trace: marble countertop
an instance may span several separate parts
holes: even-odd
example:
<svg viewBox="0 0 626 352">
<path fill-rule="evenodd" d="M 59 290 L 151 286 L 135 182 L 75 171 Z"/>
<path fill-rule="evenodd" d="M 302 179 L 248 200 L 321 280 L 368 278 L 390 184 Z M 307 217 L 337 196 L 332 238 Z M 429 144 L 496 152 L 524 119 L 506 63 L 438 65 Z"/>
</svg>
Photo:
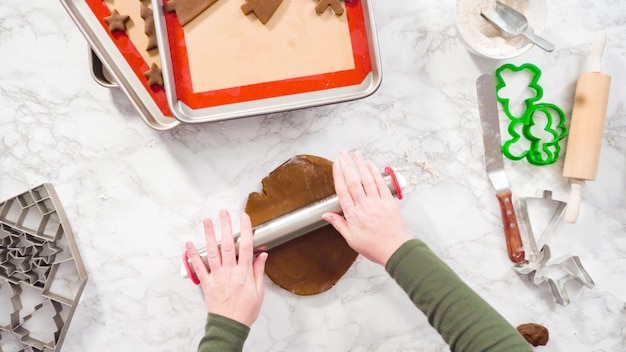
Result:
<svg viewBox="0 0 626 352">
<path fill-rule="evenodd" d="M 561 223 L 553 238 L 553 255 L 577 254 L 597 286 L 589 290 L 573 282 L 567 285 L 572 301 L 568 306 L 555 305 L 547 285 L 536 286 L 512 270 L 506 254 L 498 205 L 484 168 L 481 128 L 477 113 L 475 81 L 479 73 L 492 72 L 505 62 L 481 59 L 469 54 L 460 42 L 454 24 L 454 1 L 377 1 L 373 3 L 383 67 L 383 84 L 375 94 L 359 101 L 202 125 L 185 125 L 169 131 L 156 131 L 146 126 L 121 90 L 100 87 L 88 74 L 87 43 L 58 0 L 11 0 L 0 3 L 0 199 L 6 199 L 45 182 L 53 183 L 64 206 L 90 278 L 65 339 L 62 351 L 194 351 L 203 333 L 206 314 L 200 289 L 179 277 L 180 256 L 186 240 L 202 243 L 202 218 L 216 217 L 220 208 L 240 213 L 249 192 L 260 190 L 263 176 L 296 154 L 314 154 L 334 160 L 342 149 L 359 151 L 380 166 L 392 165 L 410 181 L 401 207 L 415 236 L 420 238 L 514 326 L 534 321 L 550 329 L 550 343 L 537 351 L 626 351 L 626 111 L 621 89 L 626 84 L 626 2 L 548 1 L 549 20 L 544 33 L 558 46 L 551 54 L 536 48 L 506 63 L 532 62 L 543 70 L 544 97 L 570 114 L 576 80 L 589 53 L 594 32 L 604 28 L 607 33 L 606 68 L 613 79 L 597 179 L 586 184 L 578 223 Z M 245 346 L 248 351 L 443 351 L 449 348 L 383 269 L 360 257 L 339 283 L 327 292 L 311 297 L 294 296 L 266 280 L 266 302 Z M 505 159 L 505 167 L 516 198 L 535 196 L 538 190 L 551 189 L 555 199 L 567 200 L 569 183 L 562 176 L 563 158 L 544 168 Z"/>
</svg>

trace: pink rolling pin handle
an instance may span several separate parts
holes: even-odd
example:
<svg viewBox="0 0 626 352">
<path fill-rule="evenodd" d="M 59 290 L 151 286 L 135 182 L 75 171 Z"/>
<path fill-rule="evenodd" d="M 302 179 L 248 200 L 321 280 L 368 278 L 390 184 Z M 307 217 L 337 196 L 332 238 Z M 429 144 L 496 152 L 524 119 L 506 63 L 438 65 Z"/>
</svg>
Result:
<svg viewBox="0 0 626 352">
<path fill-rule="evenodd" d="M 390 166 L 386 166 L 384 170 L 389 174 L 393 182 L 394 186 L 396 190 L 397 199 L 400 200 L 403 198 L 402 189 L 394 171 Z"/>
<path fill-rule="evenodd" d="M 199 285 L 200 281 L 191 267 L 191 266 L 189 258 L 187 251 L 184 251 L 182 257 L 184 266 L 186 270 L 189 277 L 195 285 Z"/>
</svg>

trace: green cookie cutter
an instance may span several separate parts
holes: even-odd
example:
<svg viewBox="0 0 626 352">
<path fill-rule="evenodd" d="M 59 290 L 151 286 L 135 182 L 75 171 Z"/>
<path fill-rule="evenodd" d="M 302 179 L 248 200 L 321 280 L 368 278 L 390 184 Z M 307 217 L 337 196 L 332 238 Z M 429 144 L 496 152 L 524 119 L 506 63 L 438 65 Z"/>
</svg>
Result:
<svg viewBox="0 0 626 352">
<path fill-rule="evenodd" d="M 501 97 L 500 94 L 500 90 L 506 86 L 506 82 L 502 76 L 502 72 L 508 70 L 515 73 L 524 71 L 528 71 L 531 75 L 531 81 L 528 85 L 528 87 L 536 92 L 535 96 L 525 99 L 526 111 L 528 109 L 543 97 L 543 89 L 538 82 L 542 73 L 538 67 L 529 63 L 525 63 L 519 66 L 508 63 L 498 68 L 495 73 L 496 79 L 496 95 L 497 99 L 502 105 L 505 113 L 512 121 L 521 119 L 525 116 L 523 115 L 519 117 L 514 116 L 510 110 L 510 99 Z"/>
<path fill-rule="evenodd" d="M 567 129 L 565 125 L 566 119 L 564 112 L 556 105 L 549 103 L 537 103 L 543 96 L 543 89 L 538 82 L 541 76 L 541 70 L 533 64 L 527 63 L 518 66 L 511 64 L 504 64 L 496 70 L 496 98 L 502 104 L 504 112 L 511 121 L 507 129 L 509 134 L 512 138 L 504 143 L 502 150 L 503 155 L 512 160 L 520 160 L 526 158 L 530 164 L 540 166 L 548 165 L 557 161 L 560 153 L 560 142 L 567 134 Z M 531 75 L 531 80 L 528 86 L 531 90 L 535 91 L 535 95 L 524 100 L 526 108 L 521 116 L 515 116 L 510 109 L 510 99 L 499 96 L 500 90 L 507 85 L 501 74 L 506 70 L 517 72 L 528 71 Z M 546 121 L 543 131 L 552 138 L 547 140 L 533 133 L 533 127 L 537 124 L 534 117 L 537 112 L 545 113 Z M 523 138 L 530 142 L 530 147 L 519 155 L 513 152 L 513 146 Z M 555 127 L 552 127 L 555 121 L 553 111 L 557 114 L 559 120 Z M 521 124 L 521 134 L 516 130 Z"/>
<path fill-rule="evenodd" d="M 507 129 L 512 138 L 504 143 L 502 150 L 503 155 L 512 160 L 519 160 L 526 158 L 530 164 L 538 166 L 543 166 L 551 164 L 557 161 L 560 153 L 560 146 L 559 142 L 567 135 L 567 129 L 565 125 L 566 118 L 564 113 L 558 106 L 548 103 L 540 103 L 531 106 L 524 114 L 520 120 L 512 121 Z M 535 136 L 532 131 L 536 123 L 534 116 L 538 112 L 542 112 L 546 117 L 546 122 L 543 131 L 547 132 L 552 138 L 547 141 L 543 138 Z M 530 147 L 517 156 L 512 150 L 515 144 L 521 140 L 522 136 L 530 142 Z M 554 129 L 552 127 L 555 121 L 552 111 L 555 112 L 559 120 Z M 516 132 L 517 125 L 522 125 L 522 135 Z"/>
</svg>

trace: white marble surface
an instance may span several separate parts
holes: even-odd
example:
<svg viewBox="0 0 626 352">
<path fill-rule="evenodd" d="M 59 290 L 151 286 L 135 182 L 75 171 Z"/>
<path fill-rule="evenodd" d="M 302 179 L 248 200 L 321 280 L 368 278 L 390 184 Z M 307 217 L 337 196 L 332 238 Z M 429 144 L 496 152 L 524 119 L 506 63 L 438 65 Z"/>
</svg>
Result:
<svg viewBox="0 0 626 352">
<path fill-rule="evenodd" d="M 578 254 L 597 286 L 591 290 L 569 285 L 572 303 L 565 307 L 555 305 L 546 286 L 534 286 L 511 270 L 505 251 L 497 203 L 484 169 L 483 150 L 474 89 L 476 77 L 504 63 L 471 57 L 456 37 L 453 1 L 373 0 L 383 66 L 383 84 L 373 96 L 355 102 L 211 124 L 187 126 L 164 132 L 153 131 L 140 118 L 123 93 L 98 86 L 89 75 L 86 41 L 57 0 L 3 0 L 0 4 L 0 199 L 6 199 L 44 182 L 53 182 L 65 207 L 90 278 L 63 345 L 63 351 L 193 351 L 203 333 L 205 314 L 200 290 L 177 276 L 184 240 L 202 241 L 201 219 L 216 216 L 221 207 L 240 212 L 250 191 L 259 191 L 261 177 L 295 154 L 316 154 L 333 160 L 341 149 L 358 150 L 379 165 L 393 165 L 411 181 L 402 208 L 414 234 L 432 247 L 464 280 L 515 325 L 528 322 L 541 323 L 550 329 L 550 343 L 537 351 L 626 351 L 626 111 L 622 94 L 626 76 L 626 3 L 615 1 L 550 1 L 546 34 L 558 48 L 551 54 L 535 48 L 510 63 L 532 62 L 542 68 L 545 98 L 570 113 L 575 82 L 589 51 L 594 31 L 605 28 L 608 36 L 607 69 L 613 80 L 597 180 L 586 185 L 579 222 L 560 225 L 553 249 L 556 254 Z M 341 281 L 328 292 L 312 297 L 297 297 L 282 290 L 267 280 L 265 304 L 245 346 L 248 351 L 448 351 L 448 347 L 382 269 L 359 258 Z M 562 160 L 546 168 L 504 160 L 515 195 L 532 197 L 538 189 L 553 189 L 556 199 L 566 199 L 568 184 L 561 176 Z"/>
</svg>

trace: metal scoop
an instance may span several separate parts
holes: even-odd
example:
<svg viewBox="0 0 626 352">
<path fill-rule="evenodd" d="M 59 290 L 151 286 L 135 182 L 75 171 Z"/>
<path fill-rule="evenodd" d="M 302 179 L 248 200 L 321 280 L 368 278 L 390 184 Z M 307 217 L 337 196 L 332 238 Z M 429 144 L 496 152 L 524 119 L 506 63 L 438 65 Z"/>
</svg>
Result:
<svg viewBox="0 0 626 352">
<path fill-rule="evenodd" d="M 528 26 L 528 20 L 523 14 L 499 1 L 496 1 L 496 10 L 490 13 L 481 12 L 482 17 L 484 18 L 506 36 L 511 37 L 522 35 L 543 49 L 550 52 L 554 50 L 555 46 L 550 42 L 534 33 L 533 29 Z"/>
</svg>

